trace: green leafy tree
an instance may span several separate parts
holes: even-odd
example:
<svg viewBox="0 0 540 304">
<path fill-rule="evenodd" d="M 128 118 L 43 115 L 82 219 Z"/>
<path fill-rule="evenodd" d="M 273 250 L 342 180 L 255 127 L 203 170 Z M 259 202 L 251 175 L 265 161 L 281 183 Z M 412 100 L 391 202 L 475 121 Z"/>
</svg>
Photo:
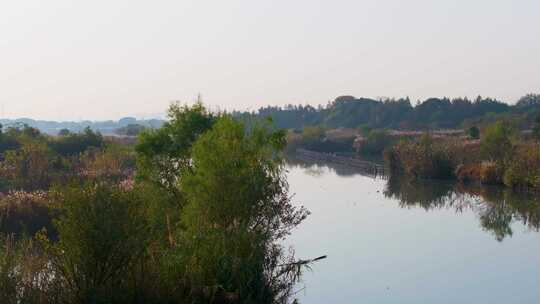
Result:
<svg viewBox="0 0 540 304">
<path fill-rule="evenodd" d="M 182 234 L 187 280 L 198 286 L 208 286 L 222 289 L 238 296 L 242 303 L 267 303 L 289 294 L 292 283 L 289 276 L 292 270 L 278 267 L 283 258 L 283 252 L 278 242 L 303 220 L 307 214 L 305 210 L 294 208 L 289 199 L 283 164 L 279 154 L 285 143 L 284 132 L 275 132 L 266 126 L 258 126 L 246 131 L 243 124 L 226 116 L 219 119 L 212 129 L 200 137 L 194 145 L 192 155 L 193 167 L 183 178 L 180 185 L 186 195 L 187 203 L 182 216 L 182 224 L 186 227 Z"/>
<path fill-rule="evenodd" d="M 189 171 L 192 165 L 191 149 L 193 144 L 198 138 L 212 127 L 216 120 L 216 116 L 208 111 L 202 103 L 198 102 L 192 106 L 184 105 L 177 103 L 171 105 L 168 110 L 168 121 L 160 129 L 146 129 L 139 136 L 138 143 L 135 148 L 137 156 L 137 178 L 140 182 L 145 183 L 148 188 L 155 187 L 154 192 L 164 192 L 163 200 L 160 200 L 161 206 L 156 206 L 155 210 L 160 210 L 155 213 L 163 216 L 167 232 L 167 238 L 170 246 L 174 245 L 173 235 L 175 230 L 175 224 L 180 214 L 179 210 L 185 203 L 184 195 L 178 184 L 184 174 Z"/>
<path fill-rule="evenodd" d="M 504 162 L 510 157 L 514 147 L 514 141 L 517 134 L 517 130 L 510 122 L 503 120 L 504 121 L 499 121 L 490 126 L 485 129 L 481 143 L 481 151 L 483 155 L 491 160 Z"/>
<path fill-rule="evenodd" d="M 191 159 L 191 148 L 194 142 L 205 132 L 210 129 L 216 120 L 216 116 L 208 111 L 202 103 L 197 103 L 193 106 L 183 105 L 176 103 L 170 106 L 168 110 L 168 116 L 169 120 L 160 129 L 146 129 L 139 136 L 139 141 L 135 149 L 137 153 L 138 177 L 139 179 L 150 182 L 175 194 L 179 198 L 180 193 L 177 189 L 177 183 L 181 175 L 190 167 Z"/>
</svg>

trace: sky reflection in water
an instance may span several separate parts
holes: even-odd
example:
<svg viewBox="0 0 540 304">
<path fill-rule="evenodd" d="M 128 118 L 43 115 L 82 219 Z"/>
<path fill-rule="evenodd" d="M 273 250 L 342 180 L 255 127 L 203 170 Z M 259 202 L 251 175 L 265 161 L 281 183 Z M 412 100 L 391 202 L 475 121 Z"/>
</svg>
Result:
<svg viewBox="0 0 540 304">
<path fill-rule="evenodd" d="M 314 265 L 313 271 L 305 274 L 298 296 L 303 303 L 540 303 L 540 289 L 537 284 L 540 271 L 540 235 L 538 231 L 540 219 L 540 204 L 529 195 L 521 195 L 496 187 L 464 187 L 445 182 L 422 182 L 399 179 L 374 178 L 349 168 L 291 161 L 288 168 L 291 193 L 295 193 L 294 201 L 306 207 L 313 213 L 286 242 L 293 245 L 299 258 L 314 257 L 327 254 L 329 258 Z"/>
</svg>

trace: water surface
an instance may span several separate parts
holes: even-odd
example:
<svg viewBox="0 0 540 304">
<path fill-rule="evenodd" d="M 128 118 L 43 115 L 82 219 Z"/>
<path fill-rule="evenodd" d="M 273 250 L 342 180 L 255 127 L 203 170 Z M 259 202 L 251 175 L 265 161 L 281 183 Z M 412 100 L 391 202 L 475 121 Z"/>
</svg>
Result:
<svg viewBox="0 0 540 304">
<path fill-rule="evenodd" d="M 298 286 L 298 297 L 302 303 L 540 303 L 540 235 L 538 231 L 540 219 L 540 205 L 533 196 L 516 194 L 501 188 L 465 187 L 446 182 L 420 182 L 369 176 L 349 168 L 295 161 L 289 164 L 289 180 L 291 193 L 295 193 L 294 201 L 308 208 L 312 213 L 287 241 L 293 245 L 299 258 L 315 257 L 326 254 L 328 258 L 314 265 L 312 271 L 304 273 L 304 282 Z"/>
</svg>

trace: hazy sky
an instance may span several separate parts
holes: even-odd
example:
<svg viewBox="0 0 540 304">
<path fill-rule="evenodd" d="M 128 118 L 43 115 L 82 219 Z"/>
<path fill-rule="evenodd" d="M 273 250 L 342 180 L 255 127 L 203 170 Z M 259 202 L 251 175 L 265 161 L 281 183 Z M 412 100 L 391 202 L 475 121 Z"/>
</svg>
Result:
<svg viewBox="0 0 540 304">
<path fill-rule="evenodd" d="M 540 92 L 540 0 L 360 0 L 352 1 L 282 0 L 148 1 L 120 0 L 97 1 L 51 0 L 0 1 L 0 103 L 6 116 L 48 119 L 108 119 L 130 115 L 147 116 L 162 113 L 172 100 L 193 101 L 200 91 L 206 104 L 224 109 L 254 109 L 267 104 L 307 103 L 320 104 L 344 94 L 372 97 L 394 97 L 409 96 L 414 100 L 432 96 L 492 96 L 511 103 L 526 92 Z"/>
</svg>

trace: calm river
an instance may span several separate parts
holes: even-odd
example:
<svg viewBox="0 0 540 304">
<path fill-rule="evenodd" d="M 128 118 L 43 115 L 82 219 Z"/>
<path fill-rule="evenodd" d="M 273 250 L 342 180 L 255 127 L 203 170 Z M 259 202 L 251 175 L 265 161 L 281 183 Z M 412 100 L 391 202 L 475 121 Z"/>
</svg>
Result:
<svg viewBox="0 0 540 304">
<path fill-rule="evenodd" d="M 513 303 L 540 303 L 540 202 L 535 202 L 533 197 L 516 194 L 500 188 L 472 187 L 468 188 L 445 182 L 418 182 L 366 176 L 361 172 L 331 165 L 291 161 L 288 166 L 290 191 L 295 194 L 294 201 L 310 210 L 311 214 L 286 241 L 294 246 L 297 258 L 306 258 L 328 255 L 328 258 L 313 265 L 313 269 L 304 273 L 303 283 L 298 286 L 297 296 L 301 303 L 415 303 Z"/>
</svg>

